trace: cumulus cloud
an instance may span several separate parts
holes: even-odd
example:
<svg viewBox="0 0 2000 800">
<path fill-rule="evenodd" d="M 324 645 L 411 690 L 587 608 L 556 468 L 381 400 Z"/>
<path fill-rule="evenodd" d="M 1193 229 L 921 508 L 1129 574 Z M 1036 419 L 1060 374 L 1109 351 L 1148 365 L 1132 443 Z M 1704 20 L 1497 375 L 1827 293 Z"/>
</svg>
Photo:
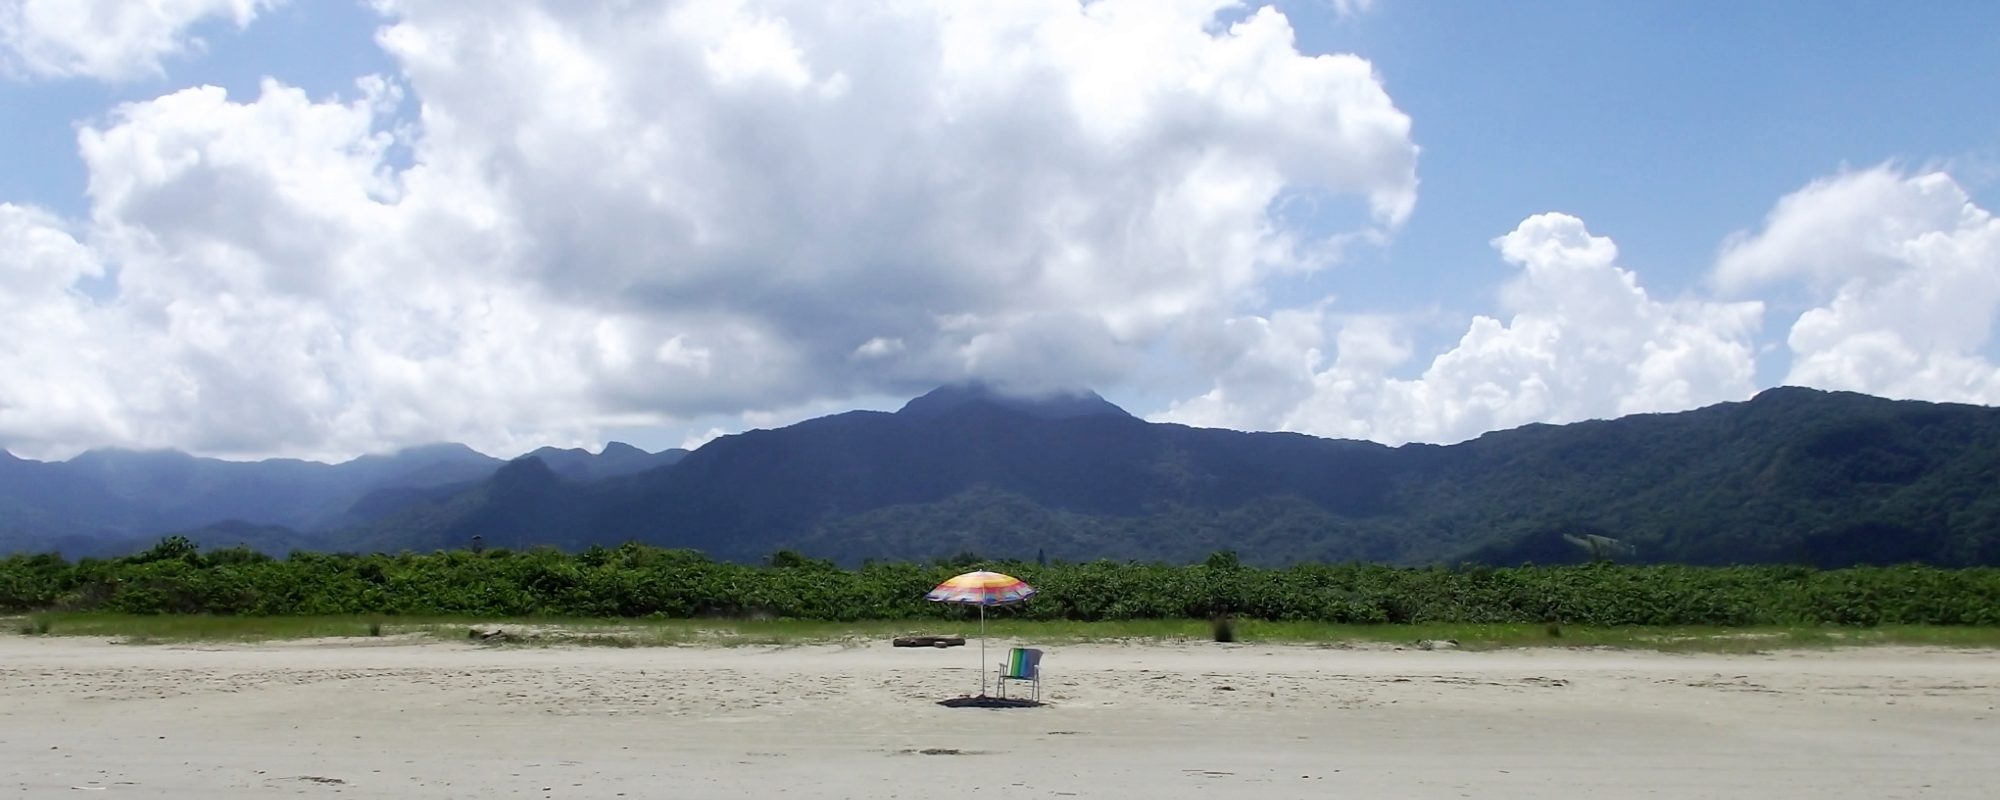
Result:
<svg viewBox="0 0 2000 800">
<path fill-rule="evenodd" d="M 2000 302 L 2000 220 L 1973 203 L 1964 189 L 1945 173 L 1907 174 L 1887 166 L 1822 179 L 1780 200 L 1758 232 L 1739 236 L 1723 248 L 1712 278 L 1722 289 L 1737 292 L 1788 284 L 1804 285 L 1813 305 L 1792 323 L 1787 341 L 1793 355 L 1787 383 L 1918 399 L 2000 404 L 2000 371 L 1987 355 Z"/>
<path fill-rule="evenodd" d="M 789 407 L 963 377 L 1069 387 L 1115 380 L 1147 349 L 1235 313 L 1271 274 L 1321 268 L 1332 243 L 1393 232 L 1413 210 L 1417 179 L 1409 126 L 1363 58 L 1299 53 L 1287 18 L 1267 7 L 1220 26 L 1220 0 L 828 4 L 729 0 L 592 4 L 525 1 L 378 0 L 386 22 L 378 37 L 398 74 L 364 79 L 347 97 L 315 98 L 271 81 L 252 99 L 201 86 L 118 108 L 80 134 L 92 208 L 89 222 L 66 225 L 29 210 L 21 226 L 112 286 L 101 298 L 84 298 L 47 258 L 16 266 L 42 277 L 7 288 L 15 305 L 103 317 L 77 340 L 33 334 L 8 354 L 44 360 L 77 344 L 122 356 L 71 385 L 98 410 L 67 442 L 181 446 L 216 453 L 337 455 L 426 439 L 455 438 L 495 452 L 588 440 L 599 427 Z M 1272 210 L 1283 198 L 1357 197 L 1363 209 L 1340 230 L 1308 232 Z M 22 391 L 0 418 L 0 444 L 17 445 L 56 411 L 54 395 Z M 166 50 L 134 47 L 123 59 L 93 56 L 92 75 L 147 68 Z M 246 23 L 264 3 L 200 5 Z M 51 367 L 15 373 L 41 384 Z"/>
<path fill-rule="evenodd" d="M 1552 213 L 1533 216 L 1493 243 L 1503 259 L 1521 270 L 1501 291 L 1501 304 L 1512 317 L 1476 316 L 1453 348 L 1437 357 L 1415 378 L 1391 377 L 1412 351 L 1395 319 L 1381 316 L 1341 319 L 1324 307 L 1233 320 L 1225 329 L 1227 361 L 1211 391 L 1171 407 L 1162 418 L 1199 425 L 1265 427 L 1388 442 L 1449 442 L 1531 422 L 1560 422 L 1685 408 L 1747 397 L 1753 390 L 1753 337 L 1763 312 L 1761 303 L 1654 299 L 1640 286 L 1634 274 L 1616 265 L 1617 250 L 1611 239 L 1591 235 L 1577 217 Z"/>
<path fill-rule="evenodd" d="M 92 309 L 104 323 L 75 339 L 39 329 L 22 331 L 24 352 L 60 353 L 83 342 L 115 358 L 96 367 L 107 413 L 100 429 L 84 442 L 181 447 L 232 456 L 279 452 L 328 456 L 440 438 L 464 439 L 500 452 L 515 448 L 524 432 L 538 439 L 576 440 L 586 426 L 580 346 L 605 319 L 543 298 L 533 285 L 483 265 L 504 262 L 509 237 L 475 195 L 437 192 L 425 170 L 392 175 L 382 164 L 394 138 L 376 124 L 398 97 L 394 86 L 371 79 L 351 102 L 313 101 L 298 90 L 267 82 L 258 98 L 240 103 L 209 86 L 122 107 L 80 136 L 93 210 L 88 258 L 115 266 L 115 294 Z M 54 399 L 31 392 L 23 412 L 50 411 Z M 4 432 L 17 441 L 33 428 L 22 424 Z"/>
<path fill-rule="evenodd" d="M 686 3 L 557 15 L 531 2 L 474 8 L 455 3 L 393 2 L 401 21 L 381 37 L 425 102 L 428 153 L 474 154 L 510 179 L 502 201 L 533 247 L 525 256 L 554 290 L 644 308 L 661 319 L 725 308 L 728 317 L 794 385 L 743 382 L 742 394 L 796 393 L 897 371 L 930 379 L 975 373 L 998 379 L 1056 376 L 1076 384 L 1115 377 L 1117 358 L 1086 358 L 1053 371 L 1020 354 L 1129 348 L 1187 317 L 1226 308 L 1272 270 L 1299 267 L 1307 241 L 1275 224 L 1268 209 L 1283 190 L 1362 194 L 1370 202 L 1372 227 L 1393 228 L 1411 212 L 1416 184 L 1408 124 L 1360 58 L 1298 55 L 1285 17 L 1267 8 L 1220 32 L 1207 27 L 1223 4 L 1112 2 L 1091 3 L 884 4 L 859 12 L 813 4 Z M 813 369 L 858 351 L 874 356 L 867 374 Z M 633 373 L 635 399 L 675 390 L 649 375 Z"/>
<path fill-rule="evenodd" d="M 104 80 L 124 80 L 161 74 L 164 58 L 202 49 L 203 42 L 189 33 L 191 28 L 214 19 L 226 20 L 241 30 L 259 14 L 284 0 L 0 0 L 0 68 L 22 77 L 86 77 Z"/>
<path fill-rule="evenodd" d="M 111 369 L 119 366 L 97 336 L 117 320 L 105 319 L 81 287 L 82 281 L 104 275 L 103 264 L 58 218 L 37 208 L 0 203 L 0 317 L 8 321 L 7 343 L 0 343 L 0 375 L 10 376 L 0 383 L 0 430 L 24 449 L 102 437 L 122 419 Z"/>
</svg>

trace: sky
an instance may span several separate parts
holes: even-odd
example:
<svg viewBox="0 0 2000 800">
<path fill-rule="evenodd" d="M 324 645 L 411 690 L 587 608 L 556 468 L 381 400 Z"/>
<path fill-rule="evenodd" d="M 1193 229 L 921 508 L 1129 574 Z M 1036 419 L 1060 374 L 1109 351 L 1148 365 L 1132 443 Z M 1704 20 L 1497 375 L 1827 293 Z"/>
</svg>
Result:
<svg viewBox="0 0 2000 800">
<path fill-rule="evenodd" d="M 855 408 L 890 409 L 938 384 L 978 379 L 1023 393 L 1092 389 L 1149 420 L 1371 440 L 1450 443 L 1518 425 L 1688 410 L 1787 384 L 1935 401 L 2000 405 L 2000 92 L 2000 4 L 1708 3 L 1110 0 L 884 0 L 863 4 L 745 0 L 0 0 L 0 446 L 24 458 L 65 458 L 92 447 L 171 448 L 226 458 L 339 458 L 453 440 L 498 456 L 621 440 L 654 450 Z"/>
</svg>

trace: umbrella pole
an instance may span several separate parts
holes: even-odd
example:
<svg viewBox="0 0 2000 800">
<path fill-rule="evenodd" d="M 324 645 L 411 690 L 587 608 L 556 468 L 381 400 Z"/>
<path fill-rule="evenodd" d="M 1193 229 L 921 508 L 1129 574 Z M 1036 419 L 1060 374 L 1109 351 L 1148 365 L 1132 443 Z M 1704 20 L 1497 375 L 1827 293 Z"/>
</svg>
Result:
<svg viewBox="0 0 2000 800">
<path fill-rule="evenodd" d="M 985 603 L 980 604 L 980 627 L 981 661 L 979 669 L 981 681 L 980 696 L 984 698 L 986 688 L 984 672 L 984 666 L 986 657 L 985 638 Z"/>
</svg>

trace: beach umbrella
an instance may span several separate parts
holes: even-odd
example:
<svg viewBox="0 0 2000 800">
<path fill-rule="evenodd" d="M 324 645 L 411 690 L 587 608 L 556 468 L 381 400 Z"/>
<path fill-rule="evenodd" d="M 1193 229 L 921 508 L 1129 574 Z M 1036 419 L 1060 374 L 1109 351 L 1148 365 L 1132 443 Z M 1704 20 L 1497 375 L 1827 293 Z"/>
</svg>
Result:
<svg viewBox="0 0 2000 800">
<path fill-rule="evenodd" d="M 1036 593 L 1035 589 L 1023 581 L 1005 574 L 987 571 L 976 571 L 962 574 L 946 580 L 926 595 L 927 601 L 976 605 L 980 610 L 980 673 L 981 681 L 980 696 L 984 697 L 985 635 L 985 608 L 1024 601 Z"/>
</svg>

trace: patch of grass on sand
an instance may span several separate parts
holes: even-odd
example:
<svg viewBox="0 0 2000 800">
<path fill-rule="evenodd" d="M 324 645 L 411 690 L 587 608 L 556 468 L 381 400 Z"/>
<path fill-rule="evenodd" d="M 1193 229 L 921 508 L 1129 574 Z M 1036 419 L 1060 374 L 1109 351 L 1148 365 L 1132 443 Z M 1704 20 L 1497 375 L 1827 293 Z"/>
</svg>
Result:
<svg viewBox="0 0 2000 800">
<path fill-rule="evenodd" d="M 323 638 L 413 636 L 488 644 L 635 647 L 668 646 L 775 646 L 877 643 L 900 635 L 978 635 L 978 618 L 919 621 L 834 622 L 749 619 L 488 619 L 375 616 L 254 617 L 187 615 L 138 616 L 88 613 L 50 613 L 15 619 L 20 634 L 109 637 L 134 642 L 253 642 Z M 1531 647 L 1606 648 L 1683 652 L 1760 652 L 1783 649 L 1878 645 L 2000 648 L 2000 628 L 1923 626 L 1844 627 L 1637 627 L 1601 628 L 1531 624 L 1489 624 L 1334 625 L 1236 619 L 1232 633 L 1237 643 L 1367 647 L 1415 647 L 1447 642 L 1457 649 L 1482 650 Z M 1004 618 L 987 622 L 986 635 L 994 641 L 1018 640 L 1045 643 L 1128 642 L 1214 643 L 1215 633 L 1210 620 L 1034 621 Z"/>
<path fill-rule="evenodd" d="M 30 617 L 19 618 L 15 620 L 17 633 L 24 636 L 37 635 L 48 635 L 52 629 L 52 622 L 47 615 L 37 615 Z"/>
<path fill-rule="evenodd" d="M 197 615 L 131 615 L 88 613 L 52 613 L 39 616 L 49 628 L 44 632 L 54 635 L 123 638 L 137 642 L 236 641 L 244 642 L 332 637 L 367 636 L 373 617 L 249 617 Z"/>
</svg>

